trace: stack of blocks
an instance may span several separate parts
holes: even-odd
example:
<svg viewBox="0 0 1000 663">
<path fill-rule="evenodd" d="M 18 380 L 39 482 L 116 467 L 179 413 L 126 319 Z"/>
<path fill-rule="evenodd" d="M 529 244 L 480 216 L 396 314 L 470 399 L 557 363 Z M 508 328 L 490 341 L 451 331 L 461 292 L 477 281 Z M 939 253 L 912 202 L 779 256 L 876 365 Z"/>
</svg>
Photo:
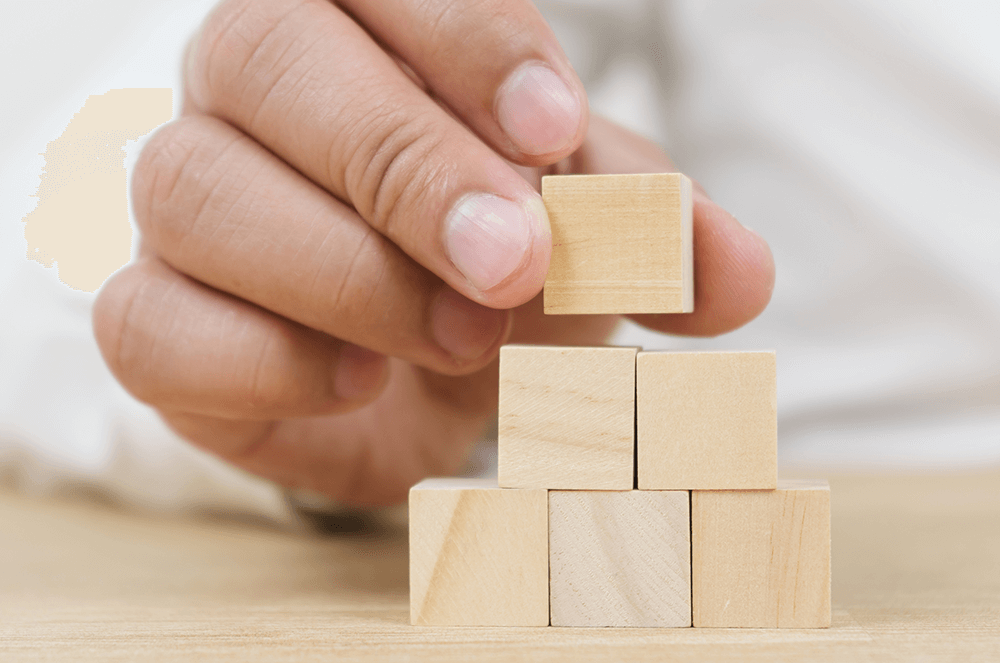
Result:
<svg viewBox="0 0 1000 663">
<path fill-rule="evenodd" d="M 830 623 L 830 493 L 826 482 L 777 481 L 776 368 L 774 352 L 647 352 L 621 347 L 555 347 L 506 345 L 501 350 L 497 479 L 427 479 L 410 491 L 410 622 L 417 625 L 662 627 L 827 627 Z M 679 174 L 546 177 L 542 192 L 553 228 L 553 256 L 545 291 L 546 313 L 679 313 L 693 310 L 690 180 Z"/>
</svg>

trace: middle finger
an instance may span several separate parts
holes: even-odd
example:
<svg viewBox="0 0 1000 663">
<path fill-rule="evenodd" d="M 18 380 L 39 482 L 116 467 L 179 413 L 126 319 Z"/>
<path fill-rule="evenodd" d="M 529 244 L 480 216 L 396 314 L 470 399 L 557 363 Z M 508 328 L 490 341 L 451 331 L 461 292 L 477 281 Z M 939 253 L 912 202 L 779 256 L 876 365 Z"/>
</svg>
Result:
<svg viewBox="0 0 1000 663">
<path fill-rule="evenodd" d="M 367 222 L 463 295 L 492 307 L 509 308 L 526 302 L 542 289 L 552 244 L 548 219 L 538 194 L 502 159 L 426 95 L 359 25 L 330 3 L 313 0 L 229 0 L 210 17 L 189 61 L 187 91 L 195 108 L 236 125 L 322 187 L 353 206 Z"/>
</svg>

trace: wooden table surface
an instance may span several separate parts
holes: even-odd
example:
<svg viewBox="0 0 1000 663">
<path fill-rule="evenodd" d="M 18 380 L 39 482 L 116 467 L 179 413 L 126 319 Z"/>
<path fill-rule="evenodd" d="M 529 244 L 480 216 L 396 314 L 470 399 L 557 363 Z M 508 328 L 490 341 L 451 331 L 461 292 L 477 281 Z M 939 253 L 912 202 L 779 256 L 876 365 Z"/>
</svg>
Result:
<svg viewBox="0 0 1000 663">
<path fill-rule="evenodd" d="M 324 538 L 291 534 L 233 522 L 159 519 L 122 512 L 99 504 L 34 500 L 0 492 L 0 660 L 209 660 L 213 661 L 418 660 L 836 661 L 1000 661 L 1000 472 L 924 477 L 842 477 L 833 479 L 833 628 L 808 631 L 688 629 L 420 628 L 408 626 L 406 532 Z"/>
</svg>

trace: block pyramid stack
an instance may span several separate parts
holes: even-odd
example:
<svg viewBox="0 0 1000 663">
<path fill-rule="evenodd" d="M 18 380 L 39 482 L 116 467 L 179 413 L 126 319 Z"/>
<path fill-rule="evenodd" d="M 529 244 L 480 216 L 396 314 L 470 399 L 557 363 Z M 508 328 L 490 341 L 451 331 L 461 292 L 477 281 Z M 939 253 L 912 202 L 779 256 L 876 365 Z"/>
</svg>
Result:
<svg viewBox="0 0 1000 663">
<path fill-rule="evenodd" d="M 621 347 L 555 347 L 507 345 L 501 348 L 498 479 L 428 479 L 410 490 L 410 622 L 417 625 L 647 627 L 729 627 L 818 628 L 830 625 L 830 495 L 827 483 L 777 480 L 776 365 L 774 352 L 647 352 Z M 545 288 L 545 312 L 581 314 L 690 312 L 693 308 L 691 180 L 680 174 L 545 177 L 542 191 L 553 229 L 553 256 Z"/>
</svg>

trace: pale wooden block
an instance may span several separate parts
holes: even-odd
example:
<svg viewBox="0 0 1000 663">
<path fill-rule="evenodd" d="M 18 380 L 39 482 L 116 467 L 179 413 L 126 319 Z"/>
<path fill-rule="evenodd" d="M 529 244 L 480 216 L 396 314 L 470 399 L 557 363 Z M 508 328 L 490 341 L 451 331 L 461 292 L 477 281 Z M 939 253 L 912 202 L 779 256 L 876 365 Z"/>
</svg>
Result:
<svg viewBox="0 0 1000 663">
<path fill-rule="evenodd" d="M 628 490 L 634 485 L 635 348 L 598 347 L 592 348 L 506 345 L 500 351 L 498 447 L 499 486 L 513 488 Z"/>
<path fill-rule="evenodd" d="M 777 481 L 776 365 L 774 352 L 639 352 L 637 359 L 637 475 L 639 489 L 673 490 L 680 489 L 774 489 Z"/>
<path fill-rule="evenodd" d="M 551 625 L 557 626 L 640 627 L 691 627 L 691 590 L 689 492 L 685 491 L 549 491 L 550 582 Z"/>
<path fill-rule="evenodd" d="M 547 492 L 543 490 L 501 490 L 493 479 L 428 479 L 413 487 L 409 495 L 410 567 L 410 617 L 413 625 L 548 626 L 548 549 Z"/>
<path fill-rule="evenodd" d="M 547 176 L 542 178 L 542 195 L 552 229 L 553 246 L 550 265 L 544 288 L 544 313 L 549 314 L 609 314 L 690 312 L 694 310 L 692 231 L 692 189 L 690 179 L 679 173 Z"/>
<path fill-rule="evenodd" d="M 709 627 L 828 628 L 831 620 L 830 577 L 830 490 L 827 482 L 781 480 L 776 491 L 693 491 L 692 497 L 693 626 Z"/>
</svg>

